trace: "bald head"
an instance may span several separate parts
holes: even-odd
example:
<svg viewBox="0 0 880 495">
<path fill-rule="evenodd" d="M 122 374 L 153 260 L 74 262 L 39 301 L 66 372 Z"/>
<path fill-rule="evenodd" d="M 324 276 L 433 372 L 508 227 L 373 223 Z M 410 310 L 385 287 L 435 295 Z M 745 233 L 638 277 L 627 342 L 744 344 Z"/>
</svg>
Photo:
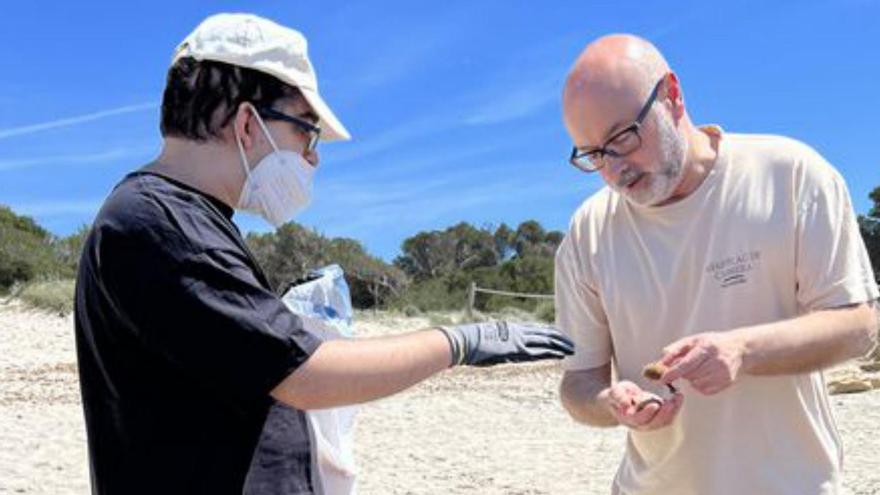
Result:
<svg viewBox="0 0 880 495">
<path fill-rule="evenodd" d="M 563 98 L 575 96 L 579 93 L 592 90 L 615 91 L 620 93 L 629 92 L 639 99 L 645 98 L 659 78 L 670 71 L 668 64 L 660 52 L 648 41 L 636 36 L 625 34 L 614 34 L 599 38 L 587 46 L 575 62 L 567 79 Z"/>
<path fill-rule="evenodd" d="M 563 105 L 565 124 L 572 136 L 579 139 L 578 145 L 592 144 L 608 131 L 609 126 L 626 117 L 632 120 L 658 80 L 671 71 L 663 55 L 648 41 L 636 36 L 625 34 L 614 34 L 599 38 L 587 46 L 575 62 L 567 78 L 563 93 Z"/>
</svg>

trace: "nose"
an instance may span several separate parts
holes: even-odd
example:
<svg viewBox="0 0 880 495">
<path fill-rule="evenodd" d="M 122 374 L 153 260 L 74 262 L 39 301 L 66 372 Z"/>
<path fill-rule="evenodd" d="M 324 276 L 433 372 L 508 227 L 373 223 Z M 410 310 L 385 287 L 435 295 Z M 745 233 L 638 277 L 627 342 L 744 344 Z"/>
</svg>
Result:
<svg viewBox="0 0 880 495">
<path fill-rule="evenodd" d="M 628 171 L 632 167 L 621 157 L 605 156 L 605 169 L 614 177 L 618 177 L 622 174 Z"/>
<path fill-rule="evenodd" d="M 637 176 L 641 174 L 638 167 L 627 161 L 623 158 L 615 157 L 603 167 L 603 177 L 608 184 L 615 185 L 620 187 L 632 181 Z"/>
<path fill-rule="evenodd" d="M 317 150 L 312 150 L 310 151 L 306 151 L 303 156 L 306 161 L 311 165 L 316 168 L 317 168 L 320 161 L 320 157 Z"/>
</svg>

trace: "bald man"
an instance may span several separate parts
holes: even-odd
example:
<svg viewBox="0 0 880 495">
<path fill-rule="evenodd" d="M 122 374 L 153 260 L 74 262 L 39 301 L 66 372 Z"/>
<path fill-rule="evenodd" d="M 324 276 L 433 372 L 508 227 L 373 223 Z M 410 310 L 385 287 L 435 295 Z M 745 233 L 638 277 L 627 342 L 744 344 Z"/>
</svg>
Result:
<svg viewBox="0 0 880 495">
<path fill-rule="evenodd" d="M 876 337 L 875 301 L 878 291 L 843 179 L 816 151 L 794 140 L 776 136 L 726 133 L 716 126 L 695 127 L 688 115 L 681 83 L 658 50 L 647 41 L 630 35 L 611 35 L 592 42 L 577 59 L 567 79 L 563 96 L 564 121 L 574 145 L 571 164 L 587 173 L 599 173 L 607 186 L 586 200 L 576 212 L 556 258 L 557 325 L 576 342 L 576 353 L 566 360 L 561 389 L 562 404 L 574 419 L 589 426 L 628 428 L 626 451 L 610 492 L 614 494 L 723 494 L 803 495 L 839 493 L 842 452 L 820 370 L 869 351 Z M 657 383 L 642 377 L 643 366 L 658 360 L 662 365 Z"/>
</svg>

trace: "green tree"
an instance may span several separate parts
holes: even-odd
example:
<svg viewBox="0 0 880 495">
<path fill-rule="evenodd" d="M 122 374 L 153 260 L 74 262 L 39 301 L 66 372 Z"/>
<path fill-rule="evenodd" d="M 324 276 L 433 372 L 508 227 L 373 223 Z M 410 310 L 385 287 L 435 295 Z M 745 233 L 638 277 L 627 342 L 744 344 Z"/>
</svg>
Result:
<svg viewBox="0 0 880 495">
<path fill-rule="evenodd" d="M 859 215 L 858 219 L 859 227 L 867 249 L 870 258 L 876 280 L 880 280 L 880 187 L 876 187 L 869 195 L 870 199 L 874 202 L 867 215 Z"/>
<path fill-rule="evenodd" d="M 343 238 L 330 239 L 313 230 L 308 229 L 296 223 L 287 223 L 272 233 L 247 235 L 247 243 L 275 290 L 282 290 L 288 283 L 304 278 L 310 271 L 332 263 L 339 264 L 345 273 L 354 306 L 360 308 L 383 306 L 390 300 L 398 297 L 408 283 L 406 276 L 400 269 L 368 254 L 362 245 L 356 240 Z"/>
<path fill-rule="evenodd" d="M 405 240 L 402 245 L 402 254 L 394 261 L 396 265 L 417 281 L 446 276 L 459 271 L 473 269 L 479 267 L 496 265 L 499 259 L 494 236 L 488 229 L 478 229 L 465 221 L 441 231 L 421 232 Z"/>
<path fill-rule="evenodd" d="M 517 257 L 537 256 L 541 257 L 554 256 L 555 252 L 563 237 L 563 233 L 556 231 L 546 231 L 536 220 L 531 220 L 520 223 L 513 235 L 513 244 Z"/>
<path fill-rule="evenodd" d="M 77 271 L 80 257 L 87 237 L 91 228 L 87 225 L 82 225 L 77 231 L 69 236 L 58 239 L 57 238 L 53 244 L 57 259 L 72 277 Z"/>
<path fill-rule="evenodd" d="M 376 257 L 369 255 L 361 243 L 353 239 L 343 238 L 331 239 L 326 263 L 338 263 L 346 273 L 347 281 L 350 287 L 353 305 L 360 308 L 384 307 L 389 301 L 400 297 L 401 293 L 408 285 L 408 279 L 402 270 Z"/>
<path fill-rule="evenodd" d="M 497 265 L 498 255 L 495 249 L 495 240 L 493 234 L 485 229 L 478 229 L 464 221 L 444 231 L 445 236 L 450 237 L 454 247 L 454 256 L 452 265 L 454 270 L 465 270 L 478 267 Z"/>
<path fill-rule="evenodd" d="M 517 257 L 524 257 L 530 254 L 536 254 L 543 243 L 546 234 L 542 226 L 536 221 L 530 220 L 521 223 L 517 228 L 514 234 L 514 238 L 513 242 Z"/>
<path fill-rule="evenodd" d="M 421 232 L 414 236 L 406 239 L 401 246 L 403 254 L 395 260 L 395 264 L 408 274 L 418 280 L 438 277 L 450 271 L 452 259 L 454 255 L 454 247 L 443 233 L 438 231 Z"/>
<path fill-rule="evenodd" d="M 28 217 L 15 214 L 12 210 L 7 207 L 0 205 L 0 290 L 6 290 L 16 282 L 27 282 L 37 278 L 55 278 L 69 274 L 56 255 L 53 245 L 55 241 L 54 237 Z"/>
<path fill-rule="evenodd" d="M 495 249 L 497 254 L 498 260 L 502 262 L 508 260 L 515 252 L 515 248 L 513 244 L 515 234 L 513 230 L 503 222 L 495 231 L 493 235 L 495 243 Z"/>
<path fill-rule="evenodd" d="M 295 223 L 289 223 L 280 227 L 274 232 L 263 234 L 250 233 L 247 237 L 247 242 L 273 287 L 277 289 L 290 282 L 305 277 L 310 270 L 321 266 L 324 260 L 322 254 L 326 252 L 329 242 L 317 233 L 309 230 Z"/>
<path fill-rule="evenodd" d="M 552 294 L 553 256 L 564 234 L 557 231 L 547 231 L 535 219 L 522 222 L 515 231 L 503 223 L 494 230 L 490 227 L 477 228 L 464 222 L 445 229 L 419 233 L 405 240 L 402 246 L 402 254 L 394 263 L 414 279 L 405 296 L 394 304 L 405 306 L 409 305 L 425 310 L 461 308 L 465 303 L 465 295 L 472 281 L 481 287 L 508 291 Z M 518 298 L 480 294 L 476 299 L 476 308 L 494 310 L 509 306 L 516 306 L 526 309 L 534 309 L 537 303 L 536 299 Z"/>
</svg>

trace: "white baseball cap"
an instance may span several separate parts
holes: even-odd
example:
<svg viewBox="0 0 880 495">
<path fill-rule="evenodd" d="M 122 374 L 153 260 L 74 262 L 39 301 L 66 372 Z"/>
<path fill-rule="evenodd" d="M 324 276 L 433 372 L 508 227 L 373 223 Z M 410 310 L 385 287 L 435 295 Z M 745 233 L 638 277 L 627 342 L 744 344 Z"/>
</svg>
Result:
<svg viewBox="0 0 880 495">
<path fill-rule="evenodd" d="M 319 118 L 322 140 L 348 140 L 351 136 L 318 93 L 317 78 L 307 54 L 307 40 L 300 32 L 280 25 L 267 19 L 250 14 L 233 14 L 226 13 L 209 16 L 178 45 L 172 60 L 172 65 L 182 57 L 192 57 L 198 60 L 211 60 L 256 70 L 270 75 L 291 86 L 298 88 Z"/>
</svg>

